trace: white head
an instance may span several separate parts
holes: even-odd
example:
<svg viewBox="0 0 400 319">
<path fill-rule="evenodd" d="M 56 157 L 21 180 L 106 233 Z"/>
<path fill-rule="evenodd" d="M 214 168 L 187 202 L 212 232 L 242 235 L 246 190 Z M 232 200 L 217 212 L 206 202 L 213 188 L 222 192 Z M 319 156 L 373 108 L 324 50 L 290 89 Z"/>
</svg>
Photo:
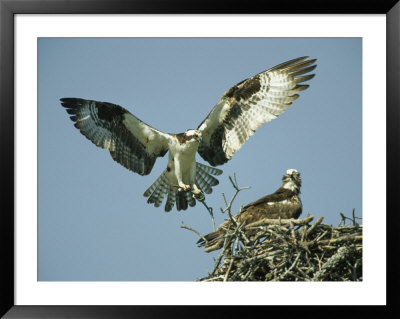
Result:
<svg viewBox="0 0 400 319">
<path fill-rule="evenodd" d="M 286 175 L 288 175 L 299 174 L 297 170 L 295 169 L 289 169 L 286 171 Z"/>
<path fill-rule="evenodd" d="M 192 129 L 190 129 L 185 132 L 185 135 L 189 137 L 194 137 L 200 144 L 202 137 L 202 135 L 200 131 Z"/>
</svg>

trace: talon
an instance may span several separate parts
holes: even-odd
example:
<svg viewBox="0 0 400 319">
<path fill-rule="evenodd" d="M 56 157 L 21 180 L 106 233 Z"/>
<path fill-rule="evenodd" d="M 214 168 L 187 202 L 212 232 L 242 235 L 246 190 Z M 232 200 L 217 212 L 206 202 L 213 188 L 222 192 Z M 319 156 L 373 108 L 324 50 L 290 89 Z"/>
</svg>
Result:
<svg viewBox="0 0 400 319">
<path fill-rule="evenodd" d="M 190 190 L 190 186 L 188 185 L 182 184 L 184 185 L 180 185 L 179 188 L 181 190 L 185 191 L 185 192 Z"/>
<path fill-rule="evenodd" d="M 201 190 L 192 190 L 192 197 L 200 201 L 202 201 L 206 198 L 205 197 Z"/>
</svg>

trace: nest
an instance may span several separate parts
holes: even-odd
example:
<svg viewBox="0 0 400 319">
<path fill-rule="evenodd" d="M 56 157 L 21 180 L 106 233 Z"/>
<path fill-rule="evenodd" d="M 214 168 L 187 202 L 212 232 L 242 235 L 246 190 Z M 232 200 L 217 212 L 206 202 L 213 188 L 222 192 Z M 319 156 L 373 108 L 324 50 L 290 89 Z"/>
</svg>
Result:
<svg viewBox="0 0 400 319">
<path fill-rule="evenodd" d="M 245 226 L 238 224 L 236 228 L 231 230 L 226 234 L 224 245 L 211 273 L 196 281 L 362 281 L 362 226 L 356 223 L 353 211 L 353 219 L 346 217 L 341 214 L 342 218 L 337 227 L 322 223 L 323 216 L 313 223 L 314 217 L 310 216 L 300 220 L 290 219 L 285 220 L 267 219 Z M 347 219 L 352 222 L 346 224 Z"/>
<path fill-rule="evenodd" d="M 352 210 L 352 218 L 347 217 L 340 213 L 341 218 L 337 227 L 322 223 L 323 216 L 313 223 L 314 217 L 310 215 L 303 219 L 266 219 L 246 225 L 234 222 L 235 226 L 226 233 L 223 247 L 215 263 L 213 270 L 205 277 L 197 279 L 196 281 L 362 281 L 362 226 L 355 220 L 360 220 Z M 222 194 L 225 206 L 220 213 L 227 213 L 232 221 L 232 205 L 239 192 L 251 187 L 239 187 L 235 175 L 229 179 L 235 191 L 230 201 Z M 207 206 L 205 202 L 201 201 L 210 215 L 215 231 L 215 224 L 212 208 Z M 194 232 L 202 239 L 207 240 L 196 230 L 183 224 L 181 227 Z"/>
</svg>

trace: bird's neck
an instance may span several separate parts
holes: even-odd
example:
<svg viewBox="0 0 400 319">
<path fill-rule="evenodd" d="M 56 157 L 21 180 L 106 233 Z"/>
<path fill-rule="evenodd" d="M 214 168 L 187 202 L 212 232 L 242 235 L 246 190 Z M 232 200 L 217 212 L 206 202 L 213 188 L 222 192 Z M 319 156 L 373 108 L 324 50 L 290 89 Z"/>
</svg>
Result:
<svg viewBox="0 0 400 319">
<path fill-rule="evenodd" d="M 284 181 L 284 184 L 283 182 L 282 188 L 287 189 L 293 192 L 298 193 L 299 193 L 299 186 L 292 180 L 286 180 L 288 181 Z"/>
</svg>

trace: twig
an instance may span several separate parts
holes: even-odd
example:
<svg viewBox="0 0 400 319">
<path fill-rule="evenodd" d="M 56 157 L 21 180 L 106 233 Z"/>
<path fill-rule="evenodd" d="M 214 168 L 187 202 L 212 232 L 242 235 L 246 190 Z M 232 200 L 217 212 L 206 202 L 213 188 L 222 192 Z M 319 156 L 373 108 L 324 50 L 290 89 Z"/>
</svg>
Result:
<svg viewBox="0 0 400 319">
<path fill-rule="evenodd" d="M 221 211 L 222 213 L 229 212 L 230 214 L 233 202 L 240 191 L 247 189 L 251 189 L 250 188 L 249 186 L 243 187 L 239 187 L 237 183 L 236 176 L 235 172 L 234 175 L 234 179 L 233 181 L 231 176 L 229 176 L 229 179 L 231 183 L 235 190 L 235 192 L 231 199 L 229 203 L 227 203 L 224 193 L 223 195 L 226 207 L 223 210 L 221 207 Z"/>
<path fill-rule="evenodd" d="M 208 206 L 205 202 L 205 200 L 201 200 L 203 201 L 200 201 L 205 207 L 209 213 L 211 217 L 212 221 L 213 229 L 214 233 L 216 230 L 215 222 L 213 214 L 213 208 Z"/>
<path fill-rule="evenodd" d="M 225 205 L 225 209 L 220 208 L 221 212 L 223 213 L 227 212 L 232 223 L 236 228 L 237 226 L 237 222 L 233 217 L 231 213 L 232 206 L 233 202 L 240 191 L 251 188 L 249 186 L 243 187 L 239 187 L 236 178 L 236 173 L 234 173 L 234 177 L 233 180 L 231 176 L 229 176 L 229 179 L 232 185 L 235 190 L 235 192 L 231 199 L 229 203 L 227 201 L 224 193 L 222 193 L 222 195 Z M 239 217 L 242 210 L 242 208 L 241 208 L 239 213 Z M 215 227 L 214 230 L 215 232 Z"/>
<path fill-rule="evenodd" d="M 286 225 L 290 225 L 291 222 L 295 225 L 303 225 L 308 223 L 314 219 L 313 215 L 308 217 L 300 220 L 296 219 L 268 219 L 266 218 L 259 221 L 253 223 L 247 224 L 246 229 L 252 228 L 253 227 L 269 225 L 281 225 L 279 224 Z"/>
<path fill-rule="evenodd" d="M 217 270 L 219 265 L 221 261 L 224 256 L 224 251 L 221 251 L 221 252 L 218 257 L 215 263 L 213 270 L 212 269 L 211 275 L 214 275 L 215 271 Z"/>
<path fill-rule="evenodd" d="M 207 242 L 207 239 L 202 235 L 201 234 L 201 233 L 194 229 L 190 227 L 183 224 L 183 221 L 182 224 L 180 227 L 186 229 L 187 229 L 196 233 L 200 238 L 206 242 Z"/>
<path fill-rule="evenodd" d="M 230 262 L 230 264 L 224 278 L 224 281 L 227 281 L 229 274 L 230 271 L 232 267 L 234 259 L 233 260 L 233 256 Z"/>
<path fill-rule="evenodd" d="M 322 222 L 324 218 L 322 217 L 320 218 L 307 230 L 306 235 L 306 239 L 314 230 L 314 228 L 315 230 L 317 226 Z"/>
<path fill-rule="evenodd" d="M 286 276 L 296 265 L 301 255 L 301 253 L 299 253 L 296 258 L 292 265 L 285 271 L 285 273 L 280 276 L 278 280 L 280 280 L 286 277 Z"/>
<path fill-rule="evenodd" d="M 353 226 L 357 226 L 359 224 L 356 221 L 356 219 L 358 219 L 362 220 L 362 218 L 358 217 L 355 216 L 355 210 L 353 207 L 352 214 L 352 218 L 346 217 L 343 213 L 339 213 L 341 217 L 341 219 L 338 225 L 338 227 L 340 227 L 343 221 L 344 226 L 346 224 L 346 220 L 348 220 L 352 222 Z"/>
<path fill-rule="evenodd" d="M 348 236 L 344 236 L 340 238 L 334 239 L 322 240 L 318 242 L 318 244 L 323 245 L 337 244 L 349 241 L 361 241 L 363 236 L 361 235 L 350 235 Z M 311 242 L 314 244 L 317 242 Z"/>
<path fill-rule="evenodd" d="M 290 224 L 291 233 L 291 237 L 294 243 L 296 244 L 297 242 L 294 229 L 294 225 L 292 221 Z"/>
</svg>

